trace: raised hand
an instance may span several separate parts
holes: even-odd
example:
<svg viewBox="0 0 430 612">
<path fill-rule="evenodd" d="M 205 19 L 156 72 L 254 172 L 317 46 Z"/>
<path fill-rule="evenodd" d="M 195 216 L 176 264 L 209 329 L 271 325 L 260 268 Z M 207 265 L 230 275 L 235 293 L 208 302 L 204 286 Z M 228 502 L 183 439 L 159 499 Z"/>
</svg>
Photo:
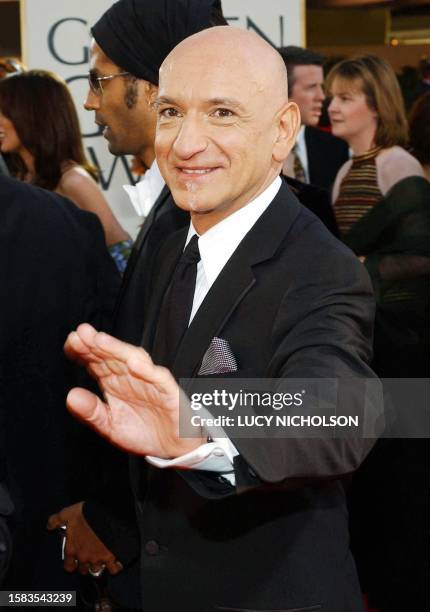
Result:
<svg viewBox="0 0 430 612">
<path fill-rule="evenodd" d="M 179 438 L 179 398 L 181 390 L 171 373 L 165 368 L 154 364 L 149 354 L 144 350 L 116 339 L 104 333 L 98 332 L 88 324 L 81 324 L 67 339 L 65 349 L 67 355 L 85 365 L 90 374 L 96 379 L 104 395 L 105 402 L 89 391 L 79 388 L 71 389 L 67 399 L 67 406 L 72 413 L 115 445 L 129 452 L 144 455 L 151 455 L 163 458 L 173 458 L 189 452 L 205 442 L 204 438 Z"/>
</svg>

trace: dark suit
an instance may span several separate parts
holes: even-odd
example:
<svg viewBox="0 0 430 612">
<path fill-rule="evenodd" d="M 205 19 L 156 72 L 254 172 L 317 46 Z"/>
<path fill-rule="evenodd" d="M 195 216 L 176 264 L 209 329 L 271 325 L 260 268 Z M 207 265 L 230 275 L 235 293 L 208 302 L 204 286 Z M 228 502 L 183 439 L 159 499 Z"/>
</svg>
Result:
<svg viewBox="0 0 430 612">
<path fill-rule="evenodd" d="M 145 314 L 145 299 L 152 293 L 149 284 L 155 278 L 151 274 L 154 259 L 162 245 L 172 233 L 189 225 L 190 219 L 189 214 L 176 206 L 167 186 L 165 186 L 143 224 L 135 241 L 122 282 L 118 299 L 116 303 L 112 334 L 128 342 L 139 345 L 142 339 Z M 124 453 L 112 449 L 112 459 L 109 463 L 109 485 L 107 490 L 100 493 L 97 498 L 93 495 L 84 504 L 84 517 L 99 537 L 116 555 L 126 566 L 138 556 L 139 548 L 134 520 L 133 502 L 127 487 L 127 476 L 128 470 Z M 336 236 L 337 230 L 333 213 L 325 192 L 317 187 L 301 183 L 288 177 L 283 177 L 305 206 L 317 214 Z M 112 497 L 112 490 L 117 492 Z"/>
<path fill-rule="evenodd" d="M 354 612 L 362 609 L 354 563 L 349 553 L 347 518 L 343 487 L 337 478 L 356 469 L 368 450 L 358 441 L 253 440 L 233 439 L 240 454 L 235 460 L 236 489 L 216 474 L 196 471 L 179 472 L 153 468 L 143 459 L 131 458 L 132 484 L 135 493 L 142 546 L 141 560 L 143 609 L 147 612 L 194 612 L 276 610 L 328 610 L 332 612 Z M 182 340 L 172 370 L 177 378 L 195 376 L 213 336 L 221 336 L 228 341 L 239 363 L 238 377 L 330 377 L 373 376 L 366 363 L 370 358 L 374 305 L 369 279 L 353 254 L 330 235 L 313 214 L 305 210 L 283 184 L 279 194 L 239 246 L 215 282 Z M 143 346 L 151 352 L 161 301 L 185 241 L 187 228 L 170 236 L 155 253 L 142 305 L 145 319 Z"/>
<path fill-rule="evenodd" d="M 13 513 L 13 507 L 9 493 L 4 483 L 0 483 L 0 586 L 1 586 L 8 567 L 12 551 L 12 545 L 10 532 L 7 523 L 7 518 Z M 4 444 L 3 427 L 3 423 L 0 423 L 0 439 Z"/>
<path fill-rule="evenodd" d="M 349 158 L 348 146 L 345 141 L 317 128 L 306 126 L 305 131 L 305 140 L 308 158 L 309 182 L 312 184 L 325 189 L 331 193 L 331 190 L 337 174 L 340 168 Z"/>
<path fill-rule="evenodd" d="M 62 570 L 59 535 L 46 533 L 46 522 L 51 513 L 84 497 L 96 486 L 105 443 L 70 416 L 65 407 L 65 398 L 71 387 L 90 384 L 80 367 L 66 360 L 63 351 L 64 342 L 69 332 L 85 320 L 105 329 L 111 316 L 120 280 L 112 259 L 106 250 L 102 228 L 96 216 L 82 211 L 61 196 L 0 175 L 0 259 L 2 263 L 0 335 L 0 422 L 2 411 L 5 416 L 6 441 L 0 448 L 0 481 L 5 478 L 15 506 L 15 512 L 11 521 L 14 544 L 14 554 L 6 588 L 62 588 L 70 577 Z"/>
</svg>

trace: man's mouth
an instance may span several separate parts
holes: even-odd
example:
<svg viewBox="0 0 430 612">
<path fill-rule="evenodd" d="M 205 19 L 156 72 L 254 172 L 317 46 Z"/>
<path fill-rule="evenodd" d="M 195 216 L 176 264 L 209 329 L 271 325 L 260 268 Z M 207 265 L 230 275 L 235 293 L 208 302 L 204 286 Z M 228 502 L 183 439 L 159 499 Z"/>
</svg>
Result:
<svg viewBox="0 0 430 612">
<path fill-rule="evenodd" d="M 96 121 L 96 124 L 99 126 L 100 132 L 103 136 L 105 138 L 107 138 L 108 137 L 109 125 Z"/>
<path fill-rule="evenodd" d="M 209 174 L 213 172 L 219 168 L 217 167 L 183 167 L 177 166 L 177 170 L 181 173 L 188 176 L 201 176 Z"/>
<path fill-rule="evenodd" d="M 182 168 L 181 171 L 186 174 L 192 175 L 194 174 L 201 175 L 209 173 L 214 169 L 186 169 Z"/>
<path fill-rule="evenodd" d="M 100 131 L 104 132 L 108 127 L 109 126 L 105 123 L 99 120 L 95 120 L 95 124 L 100 128 Z"/>
</svg>

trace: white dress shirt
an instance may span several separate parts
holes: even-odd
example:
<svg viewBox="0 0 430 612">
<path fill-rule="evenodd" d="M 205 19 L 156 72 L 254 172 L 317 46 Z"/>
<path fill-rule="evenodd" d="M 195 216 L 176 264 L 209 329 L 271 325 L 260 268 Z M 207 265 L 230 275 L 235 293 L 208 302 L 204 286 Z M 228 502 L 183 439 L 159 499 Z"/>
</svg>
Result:
<svg viewBox="0 0 430 612">
<path fill-rule="evenodd" d="M 241 242 L 273 200 L 281 187 L 282 181 L 278 176 L 264 192 L 252 201 L 218 223 L 199 237 L 198 243 L 201 259 L 197 266 L 196 285 L 190 319 L 191 322 L 213 284 L 220 273 Z M 232 442 L 226 437 L 216 437 L 220 430 L 206 428 L 213 441 L 202 445 L 189 453 L 170 460 L 147 456 L 147 461 L 158 468 L 172 467 L 214 471 L 222 473 L 223 477 L 235 484 L 233 465 L 233 458 L 239 454 Z M 191 221 L 185 246 L 197 232 Z"/>
<path fill-rule="evenodd" d="M 137 214 L 142 217 L 147 217 L 160 194 L 165 184 L 165 182 L 161 174 L 156 160 L 155 159 L 151 166 L 145 173 L 139 182 L 135 186 L 129 185 L 123 185 L 123 189 L 126 191 Z"/>
</svg>

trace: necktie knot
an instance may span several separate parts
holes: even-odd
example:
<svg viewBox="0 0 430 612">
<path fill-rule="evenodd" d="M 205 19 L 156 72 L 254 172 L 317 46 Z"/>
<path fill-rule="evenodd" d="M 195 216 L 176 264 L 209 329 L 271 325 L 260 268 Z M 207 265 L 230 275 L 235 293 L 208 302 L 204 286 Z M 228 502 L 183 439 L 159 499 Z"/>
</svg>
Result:
<svg viewBox="0 0 430 612">
<path fill-rule="evenodd" d="M 198 243 L 199 236 L 196 233 L 191 239 L 182 254 L 179 263 L 184 265 L 188 265 L 197 264 L 201 258 L 199 250 Z"/>
</svg>

